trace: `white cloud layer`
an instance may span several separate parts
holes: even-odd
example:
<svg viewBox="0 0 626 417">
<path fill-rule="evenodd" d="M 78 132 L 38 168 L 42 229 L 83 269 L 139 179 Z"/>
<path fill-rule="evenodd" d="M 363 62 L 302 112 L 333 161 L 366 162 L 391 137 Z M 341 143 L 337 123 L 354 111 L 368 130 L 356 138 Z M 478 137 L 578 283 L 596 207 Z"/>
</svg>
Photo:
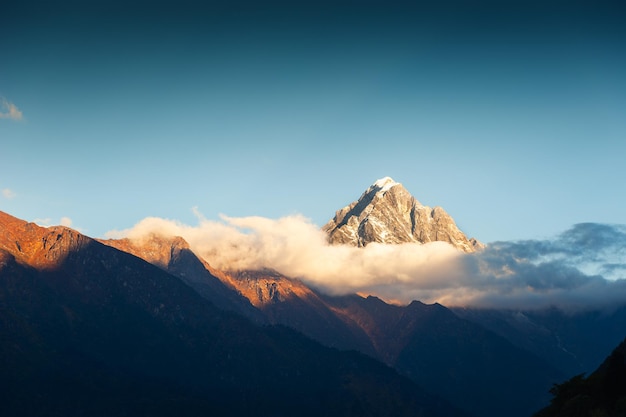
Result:
<svg viewBox="0 0 626 417">
<path fill-rule="evenodd" d="M 22 120 L 23 116 L 22 112 L 15 105 L 4 98 L 0 98 L 0 119 Z"/>
<path fill-rule="evenodd" d="M 198 226 L 189 226 L 176 221 L 159 218 L 146 218 L 129 230 L 108 232 L 107 236 L 113 238 L 127 237 L 138 239 L 152 233 L 184 237 L 196 253 L 218 268 L 226 270 L 272 268 L 287 276 L 298 278 L 320 290 L 334 294 L 358 292 L 375 295 L 387 300 L 407 303 L 414 299 L 429 303 L 436 302 L 449 306 L 471 306 L 529 308 L 555 305 L 565 308 L 581 308 L 626 302 L 626 279 L 607 280 L 602 275 L 583 273 L 580 267 L 594 265 L 597 270 L 616 278 L 626 278 L 626 228 L 594 224 L 578 225 L 551 241 L 497 242 L 478 254 L 465 254 L 442 242 L 394 245 L 371 244 L 363 248 L 341 245 L 328 245 L 325 234 L 318 227 L 302 216 L 292 216 L 276 219 L 257 217 L 234 218 L 223 216 L 221 222 L 206 220 L 198 213 Z"/>
</svg>

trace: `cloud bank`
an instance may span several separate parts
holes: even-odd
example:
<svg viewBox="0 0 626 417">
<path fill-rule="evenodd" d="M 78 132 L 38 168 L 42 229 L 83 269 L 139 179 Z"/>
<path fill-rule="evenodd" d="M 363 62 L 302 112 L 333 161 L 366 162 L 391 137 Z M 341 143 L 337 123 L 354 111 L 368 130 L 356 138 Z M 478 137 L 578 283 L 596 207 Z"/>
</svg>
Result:
<svg viewBox="0 0 626 417">
<path fill-rule="evenodd" d="M 23 116 L 22 112 L 18 109 L 15 105 L 4 98 L 0 98 L 0 119 L 22 120 Z"/>
<path fill-rule="evenodd" d="M 442 242 L 394 245 L 370 244 L 363 248 L 341 245 L 329 245 L 321 229 L 302 216 L 292 216 L 276 219 L 257 217 L 234 218 L 223 216 L 221 221 L 210 221 L 198 214 L 198 225 L 192 226 L 161 218 L 146 218 L 129 230 L 108 232 L 107 237 L 139 239 L 151 233 L 184 237 L 195 252 L 217 268 L 226 270 L 272 268 L 287 276 L 298 278 L 322 291 L 333 294 L 362 293 L 375 295 L 387 300 L 404 303 L 417 300 L 429 303 L 436 302 L 449 306 L 472 306 L 508 308 L 536 308 L 556 306 L 566 309 L 592 308 L 626 302 L 626 231 L 626 227 L 600 224 L 579 224 L 553 239 L 492 243 L 481 253 L 465 254 Z"/>
</svg>

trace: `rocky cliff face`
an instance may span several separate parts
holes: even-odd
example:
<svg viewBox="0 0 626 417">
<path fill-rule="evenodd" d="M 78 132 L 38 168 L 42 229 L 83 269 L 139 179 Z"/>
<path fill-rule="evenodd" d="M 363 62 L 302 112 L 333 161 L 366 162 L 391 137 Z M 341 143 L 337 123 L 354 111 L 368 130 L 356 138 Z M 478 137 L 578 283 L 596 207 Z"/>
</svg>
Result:
<svg viewBox="0 0 626 417">
<path fill-rule="evenodd" d="M 435 241 L 441 241 L 446 242 L 465 252 L 473 252 L 484 246 L 475 239 L 469 239 L 457 227 L 451 216 L 441 207 L 431 208 L 423 205 L 416 199 L 399 183 L 386 176 L 372 184 L 361 196 L 358 200 L 336 212 L 335 217 L 322 228 L 329 234 L 329 241 L 333 244 L 348 244 L 361 247 L 373 242 L 388 244 L 411 243 L 425 243 Z"/>
</svg>

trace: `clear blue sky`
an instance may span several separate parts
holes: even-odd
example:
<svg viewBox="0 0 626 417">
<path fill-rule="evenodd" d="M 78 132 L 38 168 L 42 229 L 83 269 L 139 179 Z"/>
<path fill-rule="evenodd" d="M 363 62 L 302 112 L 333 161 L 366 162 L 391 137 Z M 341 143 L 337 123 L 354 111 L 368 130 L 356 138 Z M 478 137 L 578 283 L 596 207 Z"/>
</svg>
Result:
<svg viewBox="0 0 626 417">
<path fill-rule="evenodd" d="M 209 218 L 256 215 L 274 218 L 299 212 L 320 226 L 380 177 L 392 176 L 425 205 L 444 207 L 467 234 L 486 242 L 552 236 L 581 221 L 626 224 L 626 13 L 609 2 L 450 1 L 431 5 L 368 1 L 304 2 L 294 5 L 275 2 L 139 2 L 20 2 L 3 6 L 0 18 L 0 209 L 27 220 L 46 219 L 57 225 L 64 216 L 85 233 L 99 238 L 108 230 L 128 228 L 146 216 L 159 216 L 194 224 L 193 206 Z"/>
</svg>

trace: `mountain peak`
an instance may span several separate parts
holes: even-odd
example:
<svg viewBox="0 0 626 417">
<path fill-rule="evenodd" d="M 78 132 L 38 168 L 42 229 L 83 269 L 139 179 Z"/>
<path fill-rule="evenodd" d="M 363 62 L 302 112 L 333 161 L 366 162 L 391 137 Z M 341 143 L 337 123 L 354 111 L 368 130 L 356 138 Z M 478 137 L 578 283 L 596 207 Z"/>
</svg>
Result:
<svg viewBox="0 0 626 417">
<path fill-rule="evenodd" d="M 373 242 L 388 244 L 411 243 L 426 243 L 434 241 L 441 241 L 446 242 L 465 252 L 473 252 L 483 245 L 474 239 L 468 239 L 457 227 L 453 219 L 440 207 L 431 208 L 423 205 L 416 199 L 399 183 L 387 176 L 374 182 L 361 196 L 358 200 L 337 211 L 334 218 L 327 223 L 322 229 L 328 233 L 330 244 L 348 244 L 361 247 Z"/>
</svg>

